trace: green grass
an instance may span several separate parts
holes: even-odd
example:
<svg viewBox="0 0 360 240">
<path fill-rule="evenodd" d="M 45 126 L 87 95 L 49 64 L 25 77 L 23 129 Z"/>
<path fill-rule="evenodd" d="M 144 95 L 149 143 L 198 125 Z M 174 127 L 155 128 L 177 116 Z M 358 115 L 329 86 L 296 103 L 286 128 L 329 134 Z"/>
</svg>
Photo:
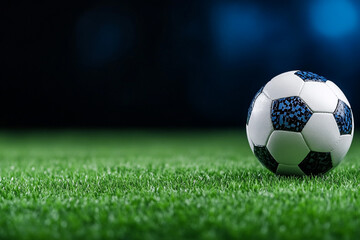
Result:
<svg viewBox="0 0 360 240">
<path fill-rule="evenodd" d="M 200 239 L 336 239 L 340 238 L 357 239 L 360 234 L 360 154 L 356 139 L 347 157 L 339 167 L 322 177 L 278 177 L 262 167 L 251 153 L 244 132 L 235 131 L 190 131 L 186 132 L 142 131 L 119 131 L 87 132 L 75 131 L 31 132 L 27 133 L 11 132 L 0 132 L 0 239 Z"/>
</svg>

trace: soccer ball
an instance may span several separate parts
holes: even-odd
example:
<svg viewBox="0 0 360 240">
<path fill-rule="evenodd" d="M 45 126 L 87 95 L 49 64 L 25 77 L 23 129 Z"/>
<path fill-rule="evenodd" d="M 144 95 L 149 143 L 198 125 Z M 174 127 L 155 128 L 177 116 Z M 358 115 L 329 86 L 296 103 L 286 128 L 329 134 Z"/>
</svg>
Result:
<svg viewBox="0 0 360 240">
<path fill-rule="evenodd" d="M 253 152 L 262 165 L 274 173 L 282 175 L 311 175 L 324 174 L 338 165 L 349 150 L 354 135 L 354 121 L 352 112 L 349 102 L 341 90 L 331 81 L 324 77 L 311 72 L 301 71 L 289 71 L 275 77 L 257 92 L 248 110 L 246 129 L 248 141 Z"/>
</svg>

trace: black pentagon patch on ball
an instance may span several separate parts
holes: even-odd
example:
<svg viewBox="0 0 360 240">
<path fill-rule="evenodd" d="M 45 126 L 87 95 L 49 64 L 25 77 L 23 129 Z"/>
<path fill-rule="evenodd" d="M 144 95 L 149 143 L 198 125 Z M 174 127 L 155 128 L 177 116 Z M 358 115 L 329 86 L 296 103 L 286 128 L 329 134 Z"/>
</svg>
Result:
<svg viewBox="0 0 360 240">
<path fill-rule="evenodd" d="M 255 95 L 252 101 L 248 110 L 247 119 L 246 125 L 247 123 L 248 125 L 250 117 L 254 106 L 254 104 L 258 96 L 261 94 L 264 87 L 262 87 Z"/>
<path fill-rule="evenodd" d="M 278 99 L 273 101 L 271 112 L 271 117 L 274 129 L 277 130 L 283 130 L 297 132 L 301 132 L 312 115 L 312 111 L 310 109 L 300 97 L 294 96 L 293 97 L 289 97 Z"/>
<path fill-rule="evenodd" d="M 254 153 L 257 158 L 261 163 L 261 164 L 274 173 L 276 173 L 277 167 L 278 167 L 278 163 L 276 161 L 272 156 L 266 147 L 267 146 L 254 146 Z"/>
<path fill-rule="evenodd" d="M 300 169 L 307 175 L 314 175 L 323 174 L 327 172 L 333 167 L 331 158 L 331 154 L 328 152 L 315 152 L 311 151 L 299 165 Z"/>
<path fill-rule="evenodd" d="M 302 80 L 307 81 L 326 82 L 327 80 L 326 78 L 315 73 L 314 73 L 307 71 L 298 71 L 294 73 L 295 75 L 299 76 Z"/>
<path fill-rule="evenodd" d="M 349 106 L 344 102 L 340 100 L 339 99 L 337 107 L 333 114 L 337 123 L 339 130 L 341 135 L 350 134 L 351 134 L 352 130 L 352 112 Z"/>
</svg>

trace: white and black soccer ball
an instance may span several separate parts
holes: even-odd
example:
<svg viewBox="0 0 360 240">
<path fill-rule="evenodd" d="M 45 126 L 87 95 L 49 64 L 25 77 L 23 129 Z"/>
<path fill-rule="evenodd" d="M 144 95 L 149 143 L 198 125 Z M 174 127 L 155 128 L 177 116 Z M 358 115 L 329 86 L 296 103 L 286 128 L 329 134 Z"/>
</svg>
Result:
<svg viewBox="0 0 360 240">
<path fill-rule="evenodd" d="M 349 102 L 341 90 L 331 81 L 314 73 L 303 71 L 289 71 L 275 77 L 259 90 L 249 107 L 246 128 L 247 136 L 251 149 L 260 162 L 269 170 L 279 175 L 311 175 L 324 174 L 338 165 L 349 150 L 354 135 L 354 121 L 352 112 Z"/>
</svg>

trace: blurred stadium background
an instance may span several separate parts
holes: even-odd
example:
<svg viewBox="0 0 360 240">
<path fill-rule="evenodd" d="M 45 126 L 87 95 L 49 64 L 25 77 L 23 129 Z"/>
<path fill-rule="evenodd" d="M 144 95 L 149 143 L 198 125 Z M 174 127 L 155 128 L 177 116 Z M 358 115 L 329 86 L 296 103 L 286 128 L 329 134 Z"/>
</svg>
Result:
<svg viewBox="0 0 360 240">
<path fill-rule="evenodd" d="M 136 0 L 132 1 L 49 1 L 39 4 L 26 1 L 5 3 L 1 11 L 0 64 L 1 68 L 0 105 L 0 127 L 168 127 L 241 127 L 245 124 L 248 105 L 256 91 L 275 75 L 285 71 L 299 69 L 316 72 L 336 82 L 348 97 L 354 110 L 355 118 L 359 118 L 360 90 L 360 2 L 353 0 L 275 1 L 222 1 L 218 0 L 180 1 L 155 1 Z"/>
</svg>

